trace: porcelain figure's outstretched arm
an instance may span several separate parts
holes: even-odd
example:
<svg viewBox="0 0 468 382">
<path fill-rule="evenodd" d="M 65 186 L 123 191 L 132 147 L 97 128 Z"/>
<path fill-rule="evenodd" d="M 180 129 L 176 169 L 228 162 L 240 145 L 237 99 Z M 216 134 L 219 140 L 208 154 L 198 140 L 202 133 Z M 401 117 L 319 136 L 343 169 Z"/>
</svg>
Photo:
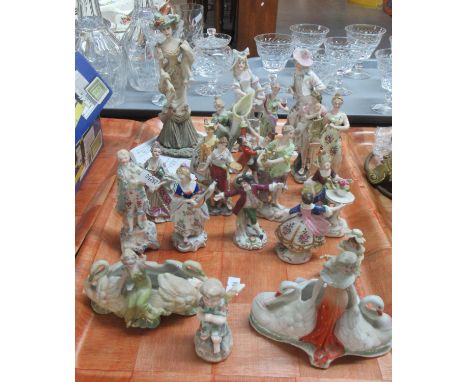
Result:
<svg viewBox="0 0 468 382">
<path fill-rule="evenodd" d="M 347 309 L 349 309 L 353 307 L 358 305 L 359 301 L 359 297 L 355 288 L 354 284 L 353 284 L 346 289 L 348 296 L 348 304 L 346 308 Z"/>
</svg>

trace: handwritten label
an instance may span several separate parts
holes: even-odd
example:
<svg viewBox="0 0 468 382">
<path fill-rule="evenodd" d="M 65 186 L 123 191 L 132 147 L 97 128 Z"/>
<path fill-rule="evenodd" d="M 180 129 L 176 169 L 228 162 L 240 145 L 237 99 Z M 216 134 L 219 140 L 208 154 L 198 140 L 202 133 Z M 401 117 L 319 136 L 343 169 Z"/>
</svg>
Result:
<svg viewBox="0 0 468 382">
<path fill-rule="evenodd" d="M 228 277 L 227 285 L 226 290 L 227 291 L 232 290 L 230 289 L 238 288 L 238 287 L 240 284 L 240 278 L 236 277 L 230 277 L 232 276 Z"/>
<path fill-rule="evenodd" d="M 148 171 L 144 170 L 143 170 L 140 175 L 139 178 L 140 181 L 145 182 L 143 183 L 151 189 L 154 189 L 160 182 L 160 180 L 152 175 Z"/>
</svg>

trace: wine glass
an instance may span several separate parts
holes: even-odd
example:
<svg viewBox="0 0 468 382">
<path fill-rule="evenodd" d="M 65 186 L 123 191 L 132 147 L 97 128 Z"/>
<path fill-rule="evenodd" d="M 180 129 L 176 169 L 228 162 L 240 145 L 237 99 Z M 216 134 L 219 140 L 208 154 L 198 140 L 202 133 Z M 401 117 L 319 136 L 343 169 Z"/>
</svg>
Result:
<svg viewBox="0 0 468 382">
<path fill-rule="evenodd" d="M 279 33 L 268 33 L 255 36 L 255 40 L 258 53 L 262 61 L 263 68 L 270 73 L 269 78 L 271 83 L 277 82 L 277 76 L 285 67 L 288 60 L 291 56 L 293 49 L 294 49 L 292 37 L 290 35 Z"/>
<path fill-rule="evenodd" d="M 180 15 L 180 21 L 177 27 L 175 34 L 176 37 L 181 39 L 187 41 L 192 48 L 196 47 L 195 46 L 195 41 L 201 37 L 203 33 L 203 20 L 204 10 L 203 5 L 192 3 L 183 4 L 175 5 L 174 9 L 176 14 Z"/>
<path fill-rule="evenodd" d="M 355 47 L 360 53 L 358 60 L 350 72 L 346 73 L 347 77 L 361 80 L 370 78 L 370 74 L 363 70 L 363 61 L 369 59 L 374 51 L 380 43 L 383 36 L 386 32 L 385 28 L 376 25 L 364 24 L 353 24 L 345 27 L 345 29 L 347 36 L 356 39 L 356 43 Z"/>
<path fill-rule="evenodd" d="M 313 62 L 311 67 L 312 71 L 316 74 L 326 87 L 333 79 L 336 72 L 336 67 L 330 57 L 330 56 L 326 54 L 326 50 L 323 48 L 319 48 L 312 54 Z"/>
<path fill-rule="evenodd" d="M 205 96 L 212 96 L 221 95 L 227 92 L 231 87 L 218 84 L 218 78 L 230 68 L 232 64 L 232 51 L 228 45 L 231 40 L 231 36 L 221 33 L 216 33 L 216 28 L 208 28 L 207 33 L 203 34 L 202 37 L 194 40 L 197 53 L 197 57 L 195 66 L 199 74 L 203 77 L 208 78 L 208 83 L 200 86 L 195 89 L 196 93 Z"/>
<path fill-rule="evenodd" d="M 296 24 L 289 27 L 289 28 L 292 33 L 293 43 L 294 47 L 306 48 L 313 53 L 323 44 L 330 29 L 324 26 L 316 24 Z"/>
<path fill-rule="evenodd" d="M 330 83 L 324 91 L 324 93 L 332 95 L 338 93 L 344 96 L 353 93 L 343 85 L 343 76 L 346 70 L 349 70 L 357 59 L 355 46 L 356 44 L 356 39 L 349 37 L 328 37 L 325 41 L 325 47 L 326 53 L 329 57 L 332 63 L 336 68 L 336 80 Z"/>
<path fill-rule="evenodd" d="M 385 92 L 385 103 L 381 103 L 371 106 L 371 109 L 377 113 L 387 115 L 391 115 L 392 111 L 392 48 L 388 48 L 384 49 L 376 50 L 375 54 L 377 61 L 377 65 L 378 69 L 381 79 L 381 85 Z"/>
</svg>

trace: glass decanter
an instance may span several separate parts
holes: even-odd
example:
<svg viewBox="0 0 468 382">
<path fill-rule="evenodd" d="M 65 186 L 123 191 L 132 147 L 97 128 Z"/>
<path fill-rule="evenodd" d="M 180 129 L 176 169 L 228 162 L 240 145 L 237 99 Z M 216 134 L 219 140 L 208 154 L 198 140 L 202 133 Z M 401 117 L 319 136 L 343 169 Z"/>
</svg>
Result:
<svg viewBox="0 0 468 382">
<path fill-rule="evenodd" d="M 123 50 L 116 38 L 105 23 L 99 7 L 98 0 L 77 0 L 78 14 L 75 44 L 75 49 L 83 55 L 103 78 L 111 88 L 113 92 L 112 96 L 106 105 L 110 106 L 115 106 L 124 102 L 124 92 L 127 80 L 125 60 Z"/>
<path fill-rule="evenodd" d="M 131 22 L 122 39 L 122 43 L 125 54 L 127 69 L 128 80 L 132 88 L 139 91 L 157 92 L 151 101 L 158 106 L 165 97 L 158 92 L 159 74 L 159 66 L 158 62 L 154 57 L 154 48 L 156 44 L 163 41 L 164 37 L 161 32 L 150 27 L 153 21 L 154 15 L 154 11 L 158 9 L 160 1 L 156 0 L 134 0 L 134 8 Z"/>
</svg>

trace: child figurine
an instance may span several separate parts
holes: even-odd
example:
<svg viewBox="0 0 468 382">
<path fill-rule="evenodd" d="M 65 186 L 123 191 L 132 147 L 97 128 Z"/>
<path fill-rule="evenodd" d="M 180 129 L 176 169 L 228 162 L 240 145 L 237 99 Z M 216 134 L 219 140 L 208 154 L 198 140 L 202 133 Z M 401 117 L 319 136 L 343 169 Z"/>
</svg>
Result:
<svg viewBox="0 0 468 382">
<path fill-rule="evenodd" d="M 321 142 L 323 149 L 332 159 L 332 167 L 336 170 L 340 169 L 342 158 L 342 143 L 340 135 L 341 131 L 350 129 L 350 124 L 347 115 L 343 112 L 340 109 L 344 101 L 342 95 L 336 94 L 332 99 L 332 110 L 325 115 L 324 121 L 325 127 L 322 133 Z"/>
<path fill-rule="evenodd" d="M 228 139 L 226 137 L 222 137 L 217 141 L 217 146 L 208 157 L 204 165 L 199 168 L 201 172 L 206 171 L 209 167 L 210 179 L 216 181 L 216 185 L 217 191 L 225 193 L 229 191 L 229 169 L 240 169 L 240 165 L 235 161 L 230 151 L 227 147 L 228 143 Z M 228 207 L 227 204 L 222 201 L 217 201 L 210 209 L 210 215 L 222 215 L 227 216 L 231 215 L 231 211 Z"/>
<path fill-rule="evenodd" d="M 213 199 L 218 200 L 240 194 L 240 197 L 232 210 L 236 217 L 236 229 L 234 237 L 234 242 L 242 249 L 254 250 L 263 248 L 268 240 L 265 232 L 259 225 L 257 221 L 257 209 L 261 206 L 262 202 L 259 198 L 259 191 L 277 192 L 285 187 L 283 183 L 260 184 L 254 184 L 254 179 L 251 175 L 245 174 L 237 178 L 235 183 L 237 187 L 233 190 L 226 193 L 219 193 Z"/>
<path fill-rule="evenodd" d="M 184 252 L 195 251 L 202 247 L 206 246 L 207 234 L 204 228 L 205 222 L 209 219 L 209 215 L 206 200 L 211 196 L 214 191 L 216 183 L 214 182 L 202 193 L 194 175 L 190 173 L 189 167 L 182 165 L 176 171 L 179 182 L 176 187 L 175 194 L 171 204 L 171 214 L 174 225 L 174 232 L 172 236 L 172 240 L 174 245 L 179 251 Z"/>
<path fill-rule="evenodd" d="M 255 180 L 258 184 L 257 170 L 258 170 L 257 160 L 258 152 L 252 143 L 247 134 L 249 126 L 247 122 L 243 120 L 240 124 L 240 135 L 237 140 L 241 154 L 238 161 L 244 174 L 250 169 Z"/>
<path fill-rule="evenodd" d="M 195 174 L 198 180 L 203 184 L 207 185 L 210 179 L 209 172 L 207 168 L 203 169 L 209 156 L 216 147 L 218 142 L 218 139 L 215 133 L 217 130 L 217 125 L 207 120 L 205 120 L 204 127 L 206 132 L 206 136 L 201 138 L 197 146 L 194 151 L 190 164 L 190 168 L 191 172 Z"/>
<path fill-rule="evenodd" d="M 305 105 L 309 104 L 313 105 L 318 102 L 317 95 L 326 88 L 325 86 L 315 73 L 310 69 L 313 63 L 312 54 L 308 49 L 297 47 L 292 54 L 296 64 L 293 78 L 293 82 L 290 87 L 290 91 L 293 95 L 294 101 L 295 102 L 288 115 L 287 123 L 291 125 L 296 129 Z"/>
<path fill-rule="evenodd" d="M 338 246 L 341 250 L 346 251 L 354 252 L 358 259 L 359 268 L 364 258 L 365 248 L 363 245 L 366 241 L 361 230 L 359 229 L 351 229 L 346 231 L 345 230 L 346 240 L 341 241 Z"/>
<path fill-rule="evenodd" d="M 279 100 L 278 95 L 281 88 L 278 82 L 271 83 L 271 92 L 266 95 L 264 103 L 264 109 L 260 118 L 260 136 L 266 137 L 270 133 L 274 133 L 278 119 L 278 109 L 280 108 L 288 113 L 289 109 L 286 102 L 287 101 Z"/>
<path fill-rule="evenodd" d="M 150 219 L 156 223 L 162 223 L 170 220 L 170 205 L 173 193 L 172 189 L 175 179 L 172 175 L 170 175 L 163 161 L 160 159 L 161 151 L 159 144 L 155 141 L 151 147 L 152 157 L 145 162 L 143 167 L 153 176 L 161 181 L 153 191 L 147 186 L 146 190 L 149 202 L 149 209 L 147 214 Z"/>
<path fill-rule="evenodd" d="M 131 156 L 129 151 L 123 149 L 118 151 L 117 155 L 119 163 L 117 174 L 118 189 L 117 206 L 117 211 L 123 215 L 123 225 L 120 235 L 121 245 L 122 251 L 128 248 L 140 253 L 144 252 L 148 248 L 155 249 L 159 249 L 160 245 L 157 236 L 156 226 L 155 223 L 147 219 L 147 213 L 149 209 L 149 203 L 146 192 L 144 181 L 140 179 L 140 175 L 144 170 L 131 161 Z M 156 192 L 156 188 L 152 191 Z"/>
<path fill-rule="evenodd" d="M 323 117 L 326 112 L 325 108 L 320 104 L 321 96 L 317 95 L 318 102 L 314 105 L 310 104 L 306 104 L 303 108 L 303 112 L 297 125 L 295 142 L 299 152 L 298 156 L 294 163 L 292 170 L 292 174 L 296 182 L 303 183 L 309 175 L 310 173 L 314 173 L 318 166 L 318 155 L 320 151 L 321 141 L 320 141 L 323 129 Z"/>
<path fill-rule="evenodd" d="M 222 99 L 215 95 L 214 100 L 214 107 L 216 111 L 212 116 L 211 122 L 217 126 L 216 133 L 216 137 L 220 138 L 225 135 L 230 141 L 231 137 L 230 129 L 232 120 L 232 111 L 225 111 L 225 104 Z"/>
<path fill-rule="evenodd" d="M 276 246 L 275 250 L 279 258 L 284 261 L 291 264 L 302 264 L 309 261 L 312 255 L 311 249 L 321 246 L 325 243 L 325 236 L 328 232 L 330 224 L 322 215 L 331 217 L 332 211 L 342 208 L 342 206 L 334 207 L 316 205 L 313 202 L 315 195 L 312 193 L 302 193 L 302 203 L 289 210 L 289 214 L 294 214 L 295 216 L 284 222 L 276 229 L 275 233 L 279 241 Z"/>
<path fill-rule="evenodd" d="M 319 167 L 314 174 L 310 179 L 322 185 L 322 187 L 332 190 L 337 188 L 337 185 L 340 181 L 345 180 L 348 184 L 352 182 L 352 179 L 343 179 L 333 170 L 332 165 L 332 161 L 329 155 L 323 151 L 319 151 L 318 158 Z"/>
<path fill-rule="evenodd" d="M 290 162 L 295 150 L 292 140 L 294 136 L 294 131 L 291 125 L 284 125 L 282 131 L 281 137 L 270 142 L 259 156 L 258 161 L 259 164 L 258 177 L 260 184 L 268 184 L 273 182 L 286 184 L 288 175 L 290 171 Z M 280 204 L 278 200 L 280 196 L 281 190 L 271 193 L 271 200 L 263 193 L 260 195 L 264 205 L 259 210 L 259 216 L 272 221 L 283 221 L 287 216 L 287 209 Z"/>
<path fill-rule="evenodd" d="M 219 362 L 225 360 L 230 354 L 232 350 L 233 344 L 232 332 L 227 322 L 228 302 L 243 289 L 244 284 L 239 284 L 226 292 L 221 282 L 214 278 L 209 278 L 200 287 L 201 298 L 199 302 L 199 309 L 197 316 L 200 321 L 200 326 L 195 335 L 194 340 L 196 353 L 201 358 L 209 362 Z"/>
<path fill-rule="evenodd" d="M 274 340 L 291 344 L 306 352 L 312 366 L 325 369 L 337 358 L 349 355 L 375 357 L 385 354 L 391 350 L 392 342 L 392 318 L 383 312 L 384 302 L 378 295 L 359 296 L 354 285 L 359 272 L 359 263 L 355 252 L 343 251 L 337 256 L 329 256 L 320 273 L 320 279 L 288 281 L 282 281 L 278 292 L 263 292 L 256 296 L 252 304 L 250 323 L 258 333 Z"/>
</svg>

